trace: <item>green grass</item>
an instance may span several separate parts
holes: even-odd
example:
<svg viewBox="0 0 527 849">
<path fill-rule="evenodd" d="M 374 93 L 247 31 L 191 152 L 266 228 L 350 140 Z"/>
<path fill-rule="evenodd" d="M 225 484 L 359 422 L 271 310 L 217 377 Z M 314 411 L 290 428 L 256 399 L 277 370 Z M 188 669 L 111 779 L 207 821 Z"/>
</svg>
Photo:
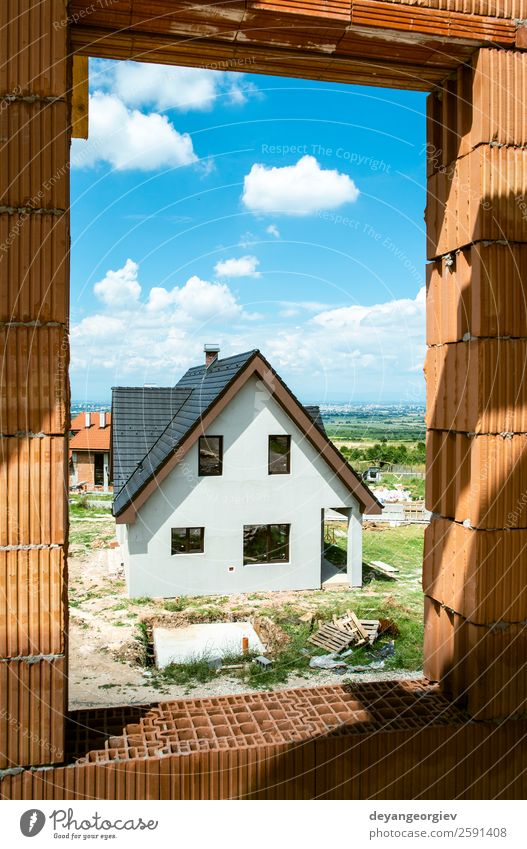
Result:
<svg viewBox="0 0 527 849">
<path fill-rule="evenodd" d="M 206 656 L 199 656 L 184 664 L 171 664 L 159 671 L 157 676 L 164 684 L 174 684 L 194 686 L 198 683 L 205 683 L 216 678 L 218 673 L 209 663 L 210 658 Z M 254 653 L 249 652 L 245 655 L 241 654 L 224 655 L 222 659 L 222 667 L 244 664 L 249 671 L 254 665 L 251 661 L 256 657 Z M 230 670 L 232 675 L 239 670 Z"/>
<path fill-rule="evenodd" d="M 99 496 L 82 493 L 83 494 L 70 494 L 69 499 L 69 511 L 70 517 L 79 518 L 94 518 L 106 514 L 111 517 L 111 504 L 113 496 L 109 495 L 99 498 Z M 97 501 L 105 501 L 105 506 L 91 506 L 90 502 Z"/>
<path fill-rule="evenodd" d="M 76 546 L 84 548 L 86 552 L 91 549 L 96 541 L 100 543 L 107 543 L 115 539 L 115 528 L 113 522 L 109 522 L 102 518 L 99 522 L 87 522 L 83 521 L 83 517 L 75 516 L 71 516 L 69 536 L 69 540 L 70 546 Z"/>
<path fill-rule="evenodd" d="M 393 620 L 399 632 L 394 639 L 395 654 L 386 660 L 384 669 L 419 670 L 422 666 L 422 646 L 423 636 L 422 613 L 423 600 L 420 580 L 424 527 L 416 525 L 408 525 L 395 528 L 377 529 L 365 527 L 363 534 L 364 587 L 352 590 L 308 591 L 288 594 L 287 601 L 273 593 L 252 593 L 233 602 L 226 596 L 185 597 L 161 600 L 124 598 L 124 581 L 115 579 L 98 588 L 70 585 L 70 605 L 78 608 L 88 605 L 92 599 L 108 595 L 107 609 L 113 625 L 124 628 L 146 606 L 148 613 L 187 612 L 189 621 L 221 621 L 233 616 L 245 620 L 257 615 L 267 616 L 289 636 L 289 643 L 268 656 L 274 661 L 271 667 L 264 669 L 251 662 L 252 657 L 238 658 L 244 669 L 224 670 L 219 675 L 239 678 L 247 687 L 268 688 L 288 681 L 292 676 L 308 676 L 316 683 L 317 671 L 309 668 L 309 660 L 315 654 L 325 653 L 309 643 L 310 623 L 300 620 L 307 612 L 315 620 L 328 621 L 352 608 L 360 618 Z M 152 669 L 152 685 L 161 690 L 171 683 L 188 687 L 216 679 L 217 671 L 210 669 L 206 658 L 195 658 L 191 664 L 173 665 L 162 672 Z M 87 551 L 95 545 L 102 546 L 114 538 L 114 524 L 103 519 L 99 522 L 86 522 L 83 517 L 72 517 L 70 539 L 72 544 Z M 351 665 L 367 664 L 374 660 L 377 652 L 391 637 L 383 636 L 371 649 L 357 648 L 346 661 Z M 326 557 L 341 566 L 346 562 L 346 537 L 335 535 L 333 543 L 326 543 Z M 396 581 L 391 581 L 367 569 L 367 562 L 381 559 L 397 568 Z M 150 662 L 147 626 L 138 622 L 136 634 L 144 653 L 144 667 Z M 334 525 L 346 528 L 344 522 Z"/>
<path fill-rule="evenodd" d="M 417 670 L 422 669 L 422 645 L 423 641 L 421 571 L 424 526 L 409 525 L 383 530 L 365 530 L 363 536 L 363 552 L 365 564 L 371 560 L 383 560 L 398 568 L 397 581 L 391 581 L 365 569 L 366 582 L 363 588 L 350 591 L 313 591 L 296 594 L 293 600 L 278 607 L 270 604 L 261 607 L 261 602 L 270 594 L 252 593 L 242 611 L 249 617 L 255 613 L 268 616 L 285 631 L 290 641 L 283 649 L 271 656 L 272 666 L 263 668 L 251 662 L 245 664 L 243 670 L 224 671 L 220 674 L 241 677 L 247 686 L 257 689 L 268 688 L 287 682 L 291 676 L 312 677 L 316 681 L 317 671 L 309 668 L 310 657 L 326 653 L 309 643 L 311 631 L 310 623 L 301 621 L 302 615 L 309 609 L 315 620 L 328 621 L 352 608 L 359 618 L 388 620 L 394 623 L 399 635 L 382 635 L 373 646 L 354 649 L 350 657 L 345 659 L 350 666 L 367 665 L 377 658 L 378 649 L 394 638 L 395 654 L 385 660 L 384 669 Z M 176 684 L 192 686 L 216 679 L 216 671 L 210 669 L 207 658 L 200 657 L 187 664 L 174 664 L 155 674 L 157 685 Z M 164 610 L 187 610 L 196 613 L 210 612 L 221 620 L 222 609 L 218 605 L 218 597 L 167 600 L 164 604 Z M 326 556 L 340 563 L 345 562 L 346 539 L 337 537 L 338 543 L 326 546 Z M 248 661 L 247 656 L 230 659 L 230 663 Z M 257 607 L 250 602 L 260 602 Z"/>
</svg>

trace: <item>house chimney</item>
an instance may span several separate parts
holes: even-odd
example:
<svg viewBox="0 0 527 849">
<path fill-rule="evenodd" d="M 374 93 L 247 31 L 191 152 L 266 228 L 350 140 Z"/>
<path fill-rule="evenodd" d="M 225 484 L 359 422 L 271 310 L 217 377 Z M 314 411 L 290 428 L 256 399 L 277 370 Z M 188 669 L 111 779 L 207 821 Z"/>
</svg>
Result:
<svg viewBox="0 0 527 849">
<path fill-rule="evenodd" d="M 91 426 L 91 413 L 89 412 L 85 412 L 85 427 L 88 428 Z"/>
<path fill-rule="evenodd" d="M 204 344 L 205 360 L 205 365 L 207 369 L 212 364 L 217 360 L 220 350 L 220 346 L 216 344 Z"/>
<path fill-rule="evenodd" d="M 99 427 L 101 428 L 105 428 L 106 424 L 106 413 L 102 410 L 99 414 Z"/>
</svg>

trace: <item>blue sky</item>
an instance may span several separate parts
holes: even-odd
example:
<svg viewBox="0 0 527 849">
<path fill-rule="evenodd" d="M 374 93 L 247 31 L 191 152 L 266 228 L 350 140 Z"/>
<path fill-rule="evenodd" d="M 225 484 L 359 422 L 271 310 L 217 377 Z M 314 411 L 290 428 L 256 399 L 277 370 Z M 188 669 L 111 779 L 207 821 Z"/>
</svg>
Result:
<svg viewBox="0 0 527 849">
<path fill-rule="evenodd" d="M 306 402 L 419 402 L 423 400 L 424 311 L 425 99 L 423 94 L 250 75 L 90 60 L 90 139 L 73 141 L 72 196 L 72 394 L 76 400 L 108 400 L 111 385 L 173 384 L 189 366 L 201 361 L 203 342 L 219 342 L 224 356 L 258 346 L 299 397 Z"/>
</svg>

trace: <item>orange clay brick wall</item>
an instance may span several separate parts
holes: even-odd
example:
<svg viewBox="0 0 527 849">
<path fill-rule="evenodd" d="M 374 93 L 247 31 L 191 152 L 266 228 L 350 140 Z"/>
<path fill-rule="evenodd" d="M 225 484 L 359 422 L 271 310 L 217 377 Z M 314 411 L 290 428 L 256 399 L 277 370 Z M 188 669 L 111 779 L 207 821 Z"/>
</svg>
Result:
<svg viewBox="0 0 527 849">
<path fill-rule="evenodd" d="M 0 797 L 14 799 L 350 799 L 524 798 L 527 789 L 526 752 L 523 743 L 527 730 L 526 722 L 484 723 L 468 719 L 434 687 L 422 681 L 336 686 L 170 702 L 152 707 L 82 711 L 70 714 L 67 765 L 60 768 L 5 771 L 0 777 Z M 93 739 L 101 748 L 90 748 Z M 78 753 L 87 750 L 89 754 L 79 758 Z"/>
<path fill-rule="evenodd" d="M 525 54 L 510 49 L 518 37 L 512 16 L 524 17 L 524 0 L 508 0 L 499 7 L 490 0 L 419 0 L 413 5 L 450 13 L 415 15 L 416 34 L 437 22 L 453 35 L 467 34 L 468 44 L 452 44 L 452 57 L 467 57 L 478 39 L 497 41 L 504 49 L 487 48 L 429 98 L 428 296 L 430 345 L 438 347 L 428 357 L 428 506 L 440 515 L 427 530 L 424 587 L 426 593 L 425 672 L 442 690 L 424 683 L 324 688 L 160 705 L 130 718 L 112 718 L 111 732 L 90 742 L 83 715 L 70 716 L 68 728 L 84 726 L 72 757 L 65 751 L 66 663 L 65 620 L 66 502 L 68 410 L 69 83 L 67 11 L 85 5 L 84 0 L 5 0 L 0 6 L 0 44 L 7 61 L 0 70 L 0 240 L 0 334 L 4 356 L 0 370 L 0 568 L 7 592 L 0 595 L 0 787 L 3 798 L 456 798 L 526 798 L 525 721 L 508 719 L 525 710 L 525 618 L 521 564 L 526 527 L 523 377 L 509 378 L 522 362 L 527 335 L 524 296 L 526 234 L 524 190 L 527 139 L 523 106 Z M 395 3 L 365 0 L 344 7 L 336 0 L 326 14 L 346 57 L 355 55 L 353 25 L 405 27 Z M 269 72 L 273 34 L 258 27 L 259 14 L 267 26 L 273 3 L 252 5 L 253 52 Z M 303 65 L 280 66 L 280 73 L 312 74 L 337 79 L 338 67 L 329 68 L 329 57 L 311 52 Z M 288 56 L 303 55 L 308 29 L 281 27 L 290 37 Z M 422 89 L 445 77 L 442 67 L 428 66 L 424 45 Z M 338 79 L 361 81 L 361 62 L 349 59 Z M 395 75 L 376 76 L 377 84 L 403 83 L 409 71 L 403 63 Z M 416 46 L 402 41 L 397 50 L 409 59 Z M 295 16 L 293 1 L 275 7 Z M 130 12 L 121 4 L 101 16 Z M 110 55 L 119 43 L 106 39 Z"/>
<path fill-rule="evenodd" d="M 77 481 L 80 482 L 87 483 L 88 488 L 92 489 L 94 485 L 94 460 L 92 455 L 88 452 L 76 451 L 76 459 Z"/>
<path fill-rule="evenodd" d="M 67 532 L 66 495 L 65 489 L 69 417 L 67 317 L 68 313 L 69 181 L 68 26 L 52 26 L 66 20 L 67 0 L 4 0 L 0 5 L 0 52 L 3 57 L 0 78 L 0 350 L 0 564 L 0 767 L 61 763 L 64 757 L 65 669 L 65 547 Z"/>
<path fill-rule="evenodd" d="M 527 54 L 483 48 L 471 63 L 428 99 L 428 202 L 426 211 L 429 265 L 427 283 L 427 459 L 426 505 L 435 515 L 426 531 L 423 586 L 425 593 L 425 674 L 480 719 L 516 716 L 527 710 L 527 604 L 524 548 L 527 542 L 527 395 L 525 391 L 527 358 L 527 206 L 524 196 L 527 174 L 527 122 L 524 99 L 527 76 Z"/>
</svg>

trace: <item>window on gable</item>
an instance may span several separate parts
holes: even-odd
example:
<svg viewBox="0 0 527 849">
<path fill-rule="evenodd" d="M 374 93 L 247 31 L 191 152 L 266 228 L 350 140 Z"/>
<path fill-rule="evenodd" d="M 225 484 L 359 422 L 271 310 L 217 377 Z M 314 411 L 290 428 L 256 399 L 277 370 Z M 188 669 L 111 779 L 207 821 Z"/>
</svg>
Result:
<svg viewBox="0 0 527 849">
<path fill-rule="evenodd" d="M 244 525 L 243 542 L 243 565 L 287 562 L 289 558 L 289 546 L 290 524 L 270 524 L 268 525 Z"/>
<path fill-rule="evenodd" d="M 171 554 L 192 553 L 204 552 L 204 527 L 191 527 L 187 528 L 171 528 Z"/>
<path fill-rule="evenodd" d="M 199 476 L 215 476 L 222 475 L 223 453 L 223 436 L 203 436 L 199 438 Z"/>
<path fill-rule="evenodd" d="M 288 435 L 269 435 L 268 460 L 268 472 L 270 475 L 275 474 L 290 474 L 291 437 Z"/>
</svg>

